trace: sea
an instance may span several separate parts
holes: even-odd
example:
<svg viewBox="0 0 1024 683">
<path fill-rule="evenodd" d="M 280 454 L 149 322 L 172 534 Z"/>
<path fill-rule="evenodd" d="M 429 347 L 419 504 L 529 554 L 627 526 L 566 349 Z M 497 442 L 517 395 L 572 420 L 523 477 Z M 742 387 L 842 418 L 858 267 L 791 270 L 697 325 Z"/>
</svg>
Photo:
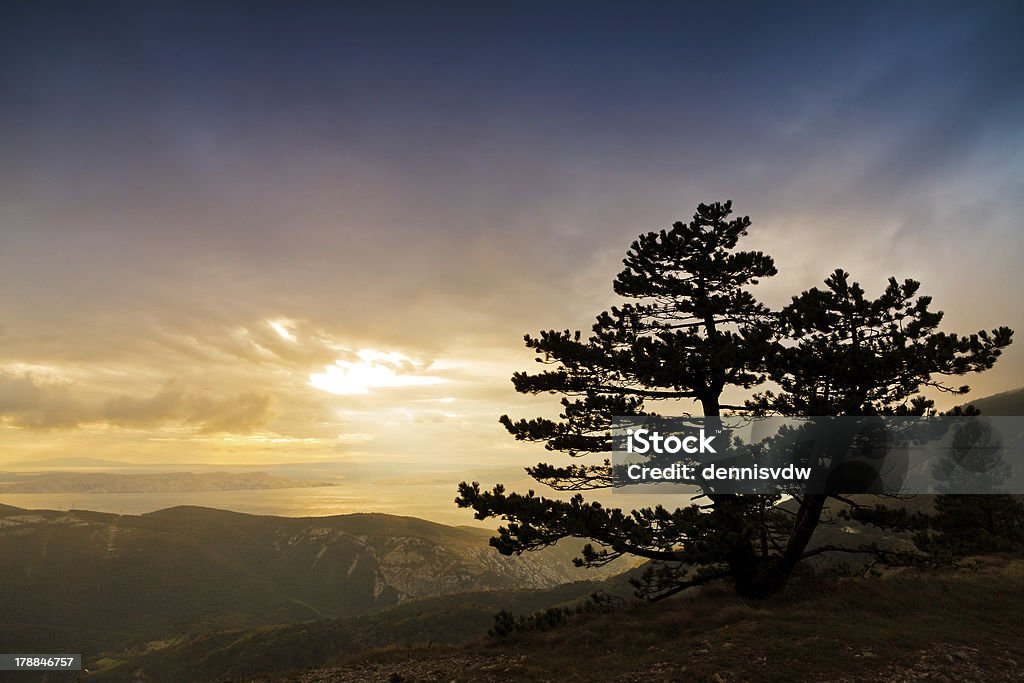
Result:
<svg viewBox="0 0 1024 683">
<path fill-rule="evenodd" d="M 314 517 L 371 512 L 412 516 L 450 525 L 486 526 L 474 519 L 471 511 L 460 509 L 454 504 L 455 482 L 446 484 L 425 484 L 414 487 L 393 485 L 361 485 L 355 494 L 348 486 L 332 486 L 225 491 L 121 493 L 0 493 L 0 503 L 25 509 L 70 510 L 87 510 L 127 515 L 136 515 L 179 506 L 198 506 L 230 510 L 247 514 L 295 517 Z"/>
</svg>

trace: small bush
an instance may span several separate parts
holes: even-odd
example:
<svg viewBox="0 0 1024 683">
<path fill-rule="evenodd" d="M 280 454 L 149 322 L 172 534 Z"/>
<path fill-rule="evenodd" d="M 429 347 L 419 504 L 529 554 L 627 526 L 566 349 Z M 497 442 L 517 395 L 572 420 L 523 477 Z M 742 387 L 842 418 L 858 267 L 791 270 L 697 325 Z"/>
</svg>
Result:
<svg viewBox="0 0 1024 683">
<path fill-rule="evenodd" d="M 494 625 L 487 633 L 493 638 L 506 638 L 516 633 L 530 631 L 545 631 L 564 626 L 571 616 L 588 613 L 610 611 L 626 604 L 623 598 L 605 593 L 593 593 L 588 601 L 565 607 L 551 607 L 529 615 L 517 616 L 506 610 L 502 610 L 494 615 Z"/>
</svg>

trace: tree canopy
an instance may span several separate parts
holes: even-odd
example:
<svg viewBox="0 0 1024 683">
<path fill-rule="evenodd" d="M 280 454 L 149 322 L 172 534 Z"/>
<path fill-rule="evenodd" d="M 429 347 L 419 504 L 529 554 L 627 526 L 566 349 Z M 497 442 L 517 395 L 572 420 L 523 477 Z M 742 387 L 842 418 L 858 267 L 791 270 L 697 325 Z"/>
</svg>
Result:
<svg viewBox="0 0 1024 683">
<path fill-rule="evenodd" d="M 568 464 L 540 463 L 526 469 L 535 480 L 555 490 L 576 492 L 568 499 L 510 492 L 500 485 L 484 491 L 477 482 L 460 484 L 457 505 L 473 509 L 478 519 L 497 517 L 505 521 L 491 542 L 502 554 L 513 554 L 544 547 L 567 537 L 590 539 L 577 563 L 595 567 L 627 554 L 651 560 L 637 592 L 652 598 L 667 596 L 693 585 L 728 576 L 742 595 L 764 595 L 780 588 L 800 559 L 819 550 L 807 548 L 825 503 L 825 495 L 799 496 L 796 514 L 778 507 L 779 495 L 724 495 L 707 492 L 703 501 L 671 510 L 658 506 L 625 511 L 588 499 L 580 492 L 611 487 L 612 418 L 653 414 L 654 404 L 698 403 L 705 417 L 729 413 L 759 415 L 921 415 L 934 406 L 919 393 L 927 387 L 963 394 L 967 386 L 947 387 L 942 378 L 989 369 L 1013 336 L 1007 327 L 965 336 L 938 331 L 943 313 L 931 310 L 931 297 L 919 295 L 917 281 L 890 279 L 882 295 L 873 300 L 845 271 L 837 270 L 825 281 L 825 288 L 806 290 L 780 311 L 771 311 L 750 292 L 762 280 L 777 274 L 773 259 L 760 251 L 742 251 L 737 246 L 752 224 L 749 217 L 732 217 L 732 202 L 700 204 L 691 221 L 639 236 L 630 247 L 612 287 L 626 302 L 599 314 L 588 338 L 578 331 L 544 331 L 524 339 L 545 369 L 536 373 L 515 372 L 512 379 L 517 392 L 562 394 L 559 419 L 499 419 L 514 438 L 568 454 Z M 737 405 L 722 403 L 728 389 L 753 391 L 770 380 L 776 386 Z"/>
</svg>

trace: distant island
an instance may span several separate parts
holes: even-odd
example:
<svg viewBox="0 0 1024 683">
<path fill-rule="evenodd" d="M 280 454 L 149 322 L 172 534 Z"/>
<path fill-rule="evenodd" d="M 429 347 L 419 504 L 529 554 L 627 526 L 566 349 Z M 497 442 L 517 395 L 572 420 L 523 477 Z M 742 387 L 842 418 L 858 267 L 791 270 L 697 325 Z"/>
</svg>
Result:
<svg viewBox="0 0 1024 683">
<path fill-rule="evenodd" d="M 328 482 L 298 480 L 270 475 L 265 472 L 244 472 L 240 473 L 218 472 L 200 473 L 182 472 L 135 474 L 83 473 L 56 472 L 35 475 L 12 482 L 0 483 L 0 494 L 7 493 L 136 493 L 256 490 L 330 486 L 335 485 Z"/>
</svg>

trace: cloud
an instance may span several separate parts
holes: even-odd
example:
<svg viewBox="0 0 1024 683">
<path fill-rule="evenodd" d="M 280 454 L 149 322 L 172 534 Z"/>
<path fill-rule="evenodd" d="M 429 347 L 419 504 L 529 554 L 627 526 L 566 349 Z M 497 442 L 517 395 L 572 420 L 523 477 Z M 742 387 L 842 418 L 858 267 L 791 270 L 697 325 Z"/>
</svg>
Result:
<svg viewBox="0 0 1024 683">
<path fill-rule="evenodd" d="M 27 374 L 0 373 L 0 418 L 6 418 L 16 426 L 29 429 L 42 429 L 74 428 L 91 417 L 89 407 L 69 396 L 70 385 L 66 383 L 40 381 Z"/>
<path fill-rule="evenodd" d="M 757 295 L 775 307 L 843 265 L 873 292 L 890 275 L 919 278 L 958 333 L 999 324 L 1023 327 L 1020 256 L 1024 244 L 1020 117 L 1024 89 L 1010 87 L 1022 61 L 1021 10 L 1007 5 L 921 7 L 823 4 L 812 11 L 765 11 L 736 25 L 734 13 L 679 7 L 611 35 L 600 13 L 588 13 L 570 50 L 524 14 L 514 23 L 467 17 L 408 37 L 392 22 L 374 22 L 380 41 L 338 41 L 341 19 L 302 15 L 294 44 L 240 38 L 235 61 L 219 60 L 198 98 L 193 68 L 221 48 L 217 32 L 169 41 L 165 24 L 127 12 L 101 22 L 129 42 L 90 40 L 97 27 L 81 23 L 54 31 L 24 30 L 0 68 L 21 94 L 0 115 L 11 146 L 0 169 L 0 264 L 6 292 L 0 310 L 0 374 L 0 416 L 9 452 L 121 448 L 134 459 L 189 452 L 187 440 L 204 432 L 256 430 L 269 423 L 276 434 L 379 455 L 500 460 L 514 447 L 495 416 L 558 413 L 557 401 L 518 395 L 508 377 L 534 364 L 521 335 L 543 329 L 589 328 L 596 313 L 620 302 L 610 287 L 632 238 L 689 216 L 697 202 L 731 198 L 755 223 L 743 245 L 775 256 L 781 274 L 758 287 Z M 1020 386 L 1024 357 L 1015 347 L 974 385 L 981 394 Z M 426 402 L 454 396 L 459 417 L 431 424 L 447 408 Z M 138 43 L 157 26 L 160 34 L 143 42 L 158 52 L 137 60 Z M 367 347 L 413 358 L 358 356 Z M 716 36 L 738 30 L 740 39 L 724 43 Z M 376 45 L 395 46 L 382 62 Z M 40 439 L 36 429 L 66 430 Z M 164 442 L 141 430 L 169 432 Z M 81 424 L 116 427 L 70 431 Z M 82 62 L 111 67 L 83 71 Z"/>
<path fill-rule="evenodd" d="M 200 433 L 210 433 L 225 432 L 245 434 L 250 433 L 264 426 L 275 415 L 273 396 L 251 392 L 237 395 L 232 398 L 218 401 L 200 398 L 198 403 L 192 405 L 196 412 L 195 416 L 186 419 L 185 423 L 198 425 Z"/>
<path fill-rule="evenodd" d="M 103 420 L 116 426 L 140 428 L 175 422 L 196 427 L 199 432 L 206 434 L 220 432 L 247 434 L 263 426 L 274 416 L 274 403 L 271 395 L 249 392 L 219 399 L 202 394 L 187 393 L 170 385 L 148 398 L 120 396 L 105 403 L 102 410 Z"/>
<path fill-rule="evenodd" d="M 0 418 L 17 427 L 36 430 L 77 428 L 85 424 L 103 424 L 126 428 L 149 428 L 175 424 L 193 427 L 200 434 L 223 433 L 248 434 L 266 425 L 274 415 L 274 401 L 272 395 L 253 392 L 247 392 L 220 398 L 197 392 L 189 392 L 170 384 L 147 398 L 122 395 L 103 401 L 85 401 L 74 396 L 74 386 L 66 382 L 52 382 L 39 379 L 30 374 L 0 373 Z"/>
</svg>

